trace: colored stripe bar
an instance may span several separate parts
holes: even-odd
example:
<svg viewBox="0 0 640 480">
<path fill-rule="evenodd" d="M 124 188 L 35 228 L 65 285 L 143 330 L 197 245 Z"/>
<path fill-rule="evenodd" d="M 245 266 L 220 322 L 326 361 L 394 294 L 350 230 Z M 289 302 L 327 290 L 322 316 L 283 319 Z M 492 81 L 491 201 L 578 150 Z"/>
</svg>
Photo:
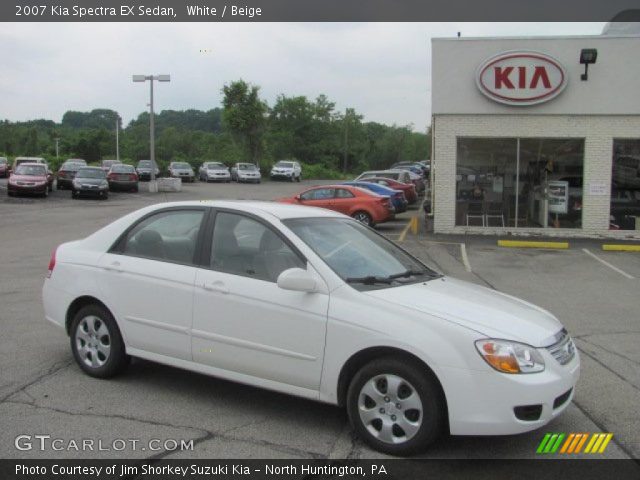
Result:
<svg viewBox="0 0 640 480">
<path fill-rule="evenodd" d="M 606 437 L 607 434 L 603 433 L 602 434 L 598 434 L 598 437 L 592 448 L 590 453 L 595 454 L 593 453 L 598 453 L 598 451 L 602 442 Z"/>
<path fill-rule="evenodd" d="M 558 434 L 553 434 L 547 444 L 543 452 L 544 453 L 551 453 L 551 450 L 558 436 Z"/>
<path fill-rule="evenodd" d="M 586 447 L 584 453 L 590 453 L 592 448 L 596 441 L 599 437 L 599 434 L 595 433 L 597 434 L 593 434 Z"/>
<path fill-rule="evenodd" d="M 550 433 L 546 433 L 544 437 L 539 446 L 536 452 L 537 453 L 539 454 L 542 453 L 547 443 L 551 436 L 551 434 Z"/>
<path fill-rule="evenodd" d="M 562 441 L 565 437 L 565 433 L 561 433 L 558 437 L 555 443 L 551 449 L 550 453 L 556 453 L 556 452 L 560 446 Z"/>
<path fill-rule="evenodd" d="M 576 447 L 575 452 L 576 454 L 581 452 L 582 448 L 586 441 L 589 435 L 587 433 L 583 433 L 581 438 L 580 441 Z"/>
<path fill-rule="evenodd" d="M 611 439 L 612 439 L 613 435 L 612 433 L 608 433 L 605 438 L 598 452 L 599 453 L 604 453 L 605 450 L 607 446 Z"/>
<path fill-rule="evenodd" d="M 569 446 L 572 442 L 576 436 L 576 434 L 572 433 L 571 433 L 566 440 L 560 451 L 561 455 L 562 454 L 566 453 Z"/>
<path fill-rule="evenodd" d="M 519 248 L 534 248 L 557 249 L 569 249 L 569 242 L 532 241 L 506 240 L 498 240 L 498 246 L 506 247 Z"/>
</svg>

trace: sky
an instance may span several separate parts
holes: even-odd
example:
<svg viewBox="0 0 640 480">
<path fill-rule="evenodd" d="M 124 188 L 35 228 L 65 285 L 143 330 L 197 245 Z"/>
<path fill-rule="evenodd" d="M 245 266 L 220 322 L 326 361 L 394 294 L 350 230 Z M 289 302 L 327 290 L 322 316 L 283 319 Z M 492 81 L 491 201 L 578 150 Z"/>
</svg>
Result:
<svg viewBox="0 0 640 480">
<path fill-rule="evenodd" d="M 240 78 L 261 87 L 261 97 L 271 106 L 279 94 L 290 96 L 305 95 L 311 100 L 323 93 L 336 104 L 336 109 L 354 108 L 367 121 L 412 126 L 417 131 L 425 131 L 431 117 L 430 98 L 431 68 L 430 37 L 453 37 L 460 31 L 462 36 L 599 35 L 605 23 L 187 23 L 0 23 L 0 42 L 3 52 L 0 73 L 0 119 L 16 121 L 44 118 L 59 122 L 66 110 L 89 111 L 95 108 L 108 108 L 117 111 L 126 123 L 148 108 L 149 84 L 132 83 L 132 74 L 171 74 L 171 83 L 156 84 L 154 90 L 154 110 L 210 109 L 221 106 L 223 85 Z"/>
</svg>

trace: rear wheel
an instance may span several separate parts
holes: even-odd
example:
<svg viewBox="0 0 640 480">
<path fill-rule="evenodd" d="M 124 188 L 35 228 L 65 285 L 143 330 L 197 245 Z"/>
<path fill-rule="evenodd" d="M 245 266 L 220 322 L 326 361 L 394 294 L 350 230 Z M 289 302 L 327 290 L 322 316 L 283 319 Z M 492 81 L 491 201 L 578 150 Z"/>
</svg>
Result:
<svg viewBox="0 0 640 480">
<path fill-rule="evenodd" d="M 360 437 L 372 447 L 385 453 L 396 455 L 410 455 L 420 452 L 437 439 L 444 429 L 446 410 L 439 387 L 434 379 L 424 371 L 424 367 L 413 362 L 394 357 L 386 357 L 374 361 L 364 366 L 354 377 L 347 392 L 347 408 L 351 424 Z"/>
<path fill-rule="evenodd" d="M 356 211 L 351 217 L 367 226 L 373 226 L 373 221 L 371 215 L 370 216 L 367 212 L 361 211 Z"/>
<path fill-rule="evenodd" d="M 70 332 L 71 349 L 75 359 L 83 371 L 92 377 L 103 378 L 112 377 L 124 369 L 128 360 L 122 338 L 116 323 L 109 311 L 99 305 L 87 305 L 79 310 L 73 320 Z"/>
</svg>

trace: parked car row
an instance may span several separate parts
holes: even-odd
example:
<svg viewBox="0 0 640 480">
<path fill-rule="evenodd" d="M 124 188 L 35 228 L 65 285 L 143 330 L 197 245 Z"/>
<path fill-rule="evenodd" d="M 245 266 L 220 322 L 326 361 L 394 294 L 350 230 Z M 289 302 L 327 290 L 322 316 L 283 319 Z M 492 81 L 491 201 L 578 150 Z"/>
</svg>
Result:
<svg viewBox="0 0 640 480">
<path fill-rule="evenodd" d="M 372 227 L 378 224 L 394 219 L 396 214 L 406 211 L 409 204 L 415 204 L 419 199 L 420 194 L 424 193 L 426 189 L 424 179 L 428 170 L 425 165 L 406 162 L 395 164 L 390 170 L 366 171 L 359 175 L 355 180 L 332 185 L 325 185 L 313 187 L 291 197 L 281 198 L 276 201 L 287 203 L 324 208 L 348 215 L 366 225 Z M 285 174 L 290 181 L 294 181 L 296 173 L 294 162 L 279 162 L 274 167 L 279 175 Z"/>
</svg>

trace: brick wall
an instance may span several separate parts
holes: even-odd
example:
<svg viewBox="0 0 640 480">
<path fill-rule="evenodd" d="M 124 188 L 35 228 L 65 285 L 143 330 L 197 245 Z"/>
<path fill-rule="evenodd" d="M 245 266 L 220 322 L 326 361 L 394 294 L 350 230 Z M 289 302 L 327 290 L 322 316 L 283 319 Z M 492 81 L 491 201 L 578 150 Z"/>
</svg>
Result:
<svg viewBox="0 0 640 480">
<path fill-rule="evenodd" d="M 434 228 L 436 233 L 473 233 L 496 234 L 509 232 L 528 235 L 579 236 L 592 237 L 603 236 L 626 237 L 640 237 L 640 231 L 612 231 L 608 229 L 609 221 L 610 195 L 589 195 L 588 187 L 590 183 L 606 184 L 608 192 L 611 186 L 613 138 L 640 138 L 640 116 L 571 116 L 547 115 L 436 115 L 433 120 L 434 142 L 433 146 L 434 200 Z M 585 138 L 583 208 L 582 229 L 475 227 L 455 226 L 456 192 L 456 137 Z"/>
</svg>

